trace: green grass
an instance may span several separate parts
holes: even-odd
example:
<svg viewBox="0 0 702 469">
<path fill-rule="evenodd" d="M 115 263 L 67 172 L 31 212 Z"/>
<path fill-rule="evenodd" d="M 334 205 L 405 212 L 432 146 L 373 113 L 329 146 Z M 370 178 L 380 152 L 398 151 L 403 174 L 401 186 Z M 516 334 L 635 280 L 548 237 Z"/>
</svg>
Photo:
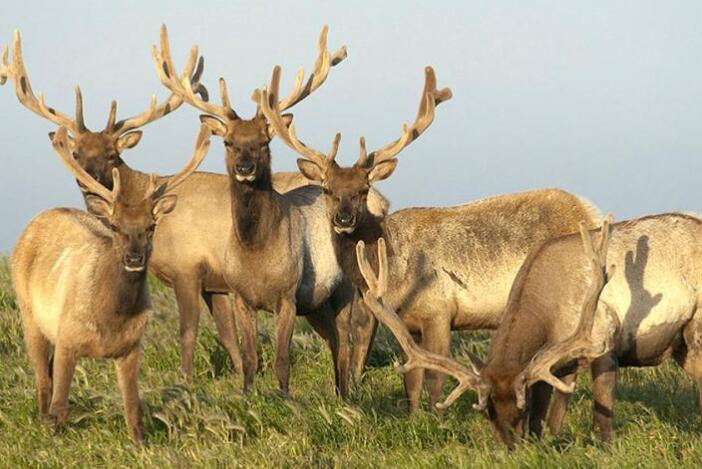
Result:
<svg viewBox="0 0 702 469">
<path fill-rule="evenodd" d="M 145 354 L 140 383 L 148 448 L 138 450 L 130 441 L 124 425 L 112 362 L 84 359 L 77 370 L 70 396 L 72 410 L 67 428 L 54 435 L 44 426 L 36 411 L 33 374 L 24 351 L 20 322 L 6 261 L 0 261 L 0 465 L 6 467 L 192 467 L 334 467 L 454 467 L 699 467 L 702 463 L 702 433 L 695 389 L 691 381 L 671 363 L 654 369 L 623 370 L 619 385 L 615 421 L 616 436 L 613 444 L 603 446 L 591 432 L 591 397 L 588 377 L 581 378 L 561 435 L 526 444 L 509 454 L 494 440 L 485 419 L 471 410 L 475 395 L 467 393 L 442 418 L 425 411 L 409 418 L 404 409 L 401 377 L 390 366 L 398 355 L 390 336 L 381 332 L 372 356 L 372 366 L 348 403 L 335 398 L 330 358 L 322 341 L 301 321 L 295 332 L 290 400 L 279 396 L 272 373 L 271 316 L 262 314 L 260 337 L 260 369 L 254 393 L 242 396 L 240 377 L 231 374 L 226 353 L 216 340 L 210 318 L 203 314 L 196 357 L 196 384 L 188 388 L 178 373 L 177 314 L 171 292 L 153 282 L 152 294 L 156 311 L 144 341 Z M 484 354 L 488 335 L 461 335 L 453 350 L 459 357 L 469 344 Z"/>
</svg>

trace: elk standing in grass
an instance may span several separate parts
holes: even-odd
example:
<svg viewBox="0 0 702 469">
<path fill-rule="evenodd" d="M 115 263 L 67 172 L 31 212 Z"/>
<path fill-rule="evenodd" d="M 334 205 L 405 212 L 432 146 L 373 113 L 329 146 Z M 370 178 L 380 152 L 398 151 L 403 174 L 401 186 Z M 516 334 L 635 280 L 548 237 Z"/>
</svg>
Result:
<svg viewBox="0 0 702 469">
<path fill-rule="evenodd" d="M 150 187 L 141 202 L 123 198 L 119 171 L 114 168 L 112 190 L 108 189 L 85 172 L 71 154 L 66 128 L 62 126 L 54 137 L 53 144 L 62 161 L 90 193 L 85 201 L 96 216 L 74 209 L 62 208 L 49 210 L 34 218 L 21 235 L 12 255 L 12 279 L 21 313 L 28 354 L 35 369 L 39 412 L 50 415 L 56 428 L 64 424 L 68 411 L 68 394 L 77 361 L 80 357 L 112 358 L 116 360 L 119 387 L 123 398 L 125 417 L 132 437 L 138 442 L 143 441 L 137 380 L 141 356 L 140 341 L 151 310 L 146 273 L 154 230 L 161 218 L 174 209 L 178 197 L 169 192 L 194 171 L 207 153 L 210 131 L 203 126 L 199 133 L 194 156 L 180 173 L 160 184 L 152 177 Z M 50 369 L 50 358 L 53 345 L 53 369 Z"/>
<path fill-rule="evenodd" d="M 243 119 L 232 109 L 224 79 L 219 81 L 222 106 L 199 100 L 185 80 L 176 77 L 166 37 L 162 31 L 161 50 L 154 50 L 157 71 L 163 84 L 190 104 L 208 114 L 201 115 L 201 121 L 223 139 L 226 151 L 226 168 L 229 175 L 229 215 L 226 228 L 219 232 L 226 245 L 221 277 L 229 288 L 236 293 L 237 304 L 243 310 L 240 319 L 242 341 L 245 390 L 251 386 L 257 366 L 256 341 L 256 308 L 277 312 L 276 353 L 274 368 L 281 390 L 287 393 L 289 376 L 289 349 L 296 313 L 304 314 L 312 326 L 329 344 L 334 359 L 337 389 L 342 396 L 346 396 L 349 354 L 348 347 L 348 320 L 352 288 L 342 280 L 342 273 L 335 257 L 321 187 L 307 186 L 281 195 L 273 187 L 269 143 L 276 133 L 259 109 L 252 119 Z M 271 97 L 279 109 L 288 109 L 312 93 L 324 82 L 331 67 L 347 56 L 344 47 L 332 55 L 326 48 L 326 26 L 319 38 L 319 55 L 312 74 L 305 83 L 302 69 L 291 94 L 278 102 L 278 96 Z M 286 126 L 291 122 L 292 114 L 280 117 Z M 273 76 L 275 83 L 279 80 L 280 69 L 276 66 Z"/>
<path fill-rule="evenodd" d="M 391 176 L 398 162 L 396 155 L 426 130 L 433 120 L 436 105 L 452 97 L 449 89 L 437 90 L 434 70 L 428 66 L 425 70 L 425 83 L 416 119 L 412 126 L 405 125 L 399 139 L 369 154 L 361 137 L 361 155 L 352 167 L 340 167 L 335 160 L 335 151 L 328 156 L 301 143 L 297 138 L 292 125 L 289 130 L 278 109 L 267 103 L 268 92 L 261 93 L 260 103 L 265 114 L 283 141 L 305 158 L 297 160 L 300 171 L 325 189 L 329 218 L 335 233 L 335 250 L 344 273 L 362 290 L 366 286 L 358 268 L 355 247 L 358 240 L 373 246 L 381 236 L 387 240 L 389 252 L 389 271 L 394 280 L 385 297 L 387 305 L 397 312 L 423 349 L 448 357 L 452 330 L 495 329 L 499 324 L 513 279 L 530 250 L 546 239 L 576 231 L 579 222 L 585 220 L 591 227 L 597 216 L 592 206 L 578 197 L 560 190 L 548 189 L 502 196 L 449 208 L 413 208 L 398 211 L 386 217 L 373 215 L 367 210 L 366 197 L 372 184 Z M 361 366 L 353 372 L 358 378 L 375 329 L 375 320 L 363 315 L 366 327 L 351 326 L 355 336 L 353 362 Z M 405 385 L 410 412 L 418 408 L 425 370 L 416 368 L 405 375 Z M 432 407 L 441 397 L 444 377 L 439 372 L 427 371 L 427 387 Z M 338 133 L 333 144 L 335 150 L 340 137 Z"/>
</svg>

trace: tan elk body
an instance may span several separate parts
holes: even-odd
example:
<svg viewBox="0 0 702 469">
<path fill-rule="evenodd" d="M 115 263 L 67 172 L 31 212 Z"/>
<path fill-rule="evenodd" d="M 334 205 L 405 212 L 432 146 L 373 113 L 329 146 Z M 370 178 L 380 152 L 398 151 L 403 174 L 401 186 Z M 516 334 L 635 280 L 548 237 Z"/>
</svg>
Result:
<svg viewBox="0 0 702 469">
<path fill-rule="evenodd" d="M 21 313 L 28 353 L 35 370 L 39 411 L 43 414 L 49 413 L 57 427 L 64 423 L 68 410 L 68 392 L 77 361 L 80 357 L 111 358 L 116 360 L 119 387 L 123 397 L 125 415 L 132 437 L 139 442 L 143 439 L 141 424 L 137 380 L 141 356 L 140 341 L 151 310 L 146 275 L 146 270 L 151 249 L 151 238 L 158 221 L 175 207 L 177 197 L 168 192 L 195 170 L 206 154 L 209 143 L 210 132 L 203 126 L 199 134 L 194 156 L 182 171 L 163 185 L 154 179 L 143 200 L 137 201 L 122 198 L 119 173 L 114 169 L 112 190 L 108 190 L 84 171 L 71 154 L 65 126 L 61 127 L 54 138 L 54 146 L 64 163 L 91 193 L 86 200 L 91 210 L 103 219 L 76 209 L 60 208 L 46 211 L 34 218 L 23 232 L 12 254 L 12 279 Z M 53 370 L 48 369 L 53 354 Z"/>
<path fill-rule="evenodd" d="M 361 138 L 361 156 L 353 167 L 343 168 L 336 163 L 334 151 L 329 157 L 298 141 L 292 126 L 288 131 L 277 109 L 266 105 L 265 92 L 260 101 L 264 112 L 283 141 L 306 158 L 297 160 L 301 172 L 325 189 L 329 222 L 334 228 L 336 252 L 344 273 L 363 291 L 365 283 L 357 264 L 355 247 L 358 240 L 373 246 L 381 236 L 387 241 L 390 284 L 384 298 L 386 305 L 397 312 L 423 349 L 448 357 L 452 330 L 496 328 L 499 324 L 513 279 L 530 250 L 546 239 L 575 231 L 583 219 L 592 226 L 598 212 L 587 201 L 561 190 L 548 189 L 501 196 L 449 208 L 414 208 L 397 211 L 385 217 L 375 216 L 367 211 L 366 196 L 372 184 L 391 175 L 397 164 L 396 155 L 419 136 L 433 122 L 435 106 L 451 97 L 450 89 L 437 90 L 434 71 L 428 66 L 425 71 L 425 85 L 416 119 L 412 126 L 405 125 L 399 139 L 370 154 L 366 152 L 365 141 Z M 371 316 L 356 314 L 352 331 L 359 331 L 354 340 L 354 363 L 362 366 L 376 324 Z M 410 412 L 419 407 L 424 371 L 416 368 L 404 376 Z M 444 377 L 430 370 L 427 374 L 427 386 L 432 406 L 441 398 Z M 355 370 L 356 376 L 360 375 L 361 367 Z M 340 137 L 337 133 L 334 149 Z"/>
</svg>

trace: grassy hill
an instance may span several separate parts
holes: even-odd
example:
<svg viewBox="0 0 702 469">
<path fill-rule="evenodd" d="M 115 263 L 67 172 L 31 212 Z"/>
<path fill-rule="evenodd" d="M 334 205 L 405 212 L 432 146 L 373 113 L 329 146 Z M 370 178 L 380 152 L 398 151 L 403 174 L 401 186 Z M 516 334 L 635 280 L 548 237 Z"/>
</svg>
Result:
<svg viewBox="0 0 702 469">
<path fill-rule="evenodd" d="M 113 365 L 109 361 L 83 360 L 78 367 L 70 394 L 72 410 L 67 428 L 54 436 L 37 415 L 33 374 L 25 354 L 19 315 L 10 284 L 7 259 L 0 261 L 0 467 L 190 467 L 370 467 L 453 467 L 699 467 L 702 463 L 702 429 L 697 404 L 697 392 L 692 382 L 672 363 L 654 369 L 624 370 L 619 381 L 614 443 L 602 446 L 591 433 L 591 396 L 588 377 L 581 378 L 561 435 L 525 445 L 508 454 L 493 438 L 486 420 L 471 409 L 475 395 L 468 393 L 440 418 L 427 411 L 408 418 L 404 409 L 401 377 L 391 367 L 398 354 L 390 337 L 381 332 L 372 356 L 372 366 L 348 403 L 335 398 L 330 357 L 323 342 L 300 320 L 295 332 L 290 400 L 279 396 L 272 372 L 271 315 L 260 314 L 260 371 L 253 394 L 242 396 L 240 376 L 232 375 L 224 349 L 217 343 L 211 318 L 203 313 L 196 357 L 196 384 L 188 388 L 179 375 L 178 320 L 172 292 L 153 282 L 152 294 L 156 311 L 144 340 L 145 357 L 140 380 L 147 448 L 138 450 L 131 443 L 124 424 Z M 464 335 L 457 340 L 453 350 L 459 358 L 469 346 L 483 355 L 489 340 L 488 334 Z"/>
</svg>

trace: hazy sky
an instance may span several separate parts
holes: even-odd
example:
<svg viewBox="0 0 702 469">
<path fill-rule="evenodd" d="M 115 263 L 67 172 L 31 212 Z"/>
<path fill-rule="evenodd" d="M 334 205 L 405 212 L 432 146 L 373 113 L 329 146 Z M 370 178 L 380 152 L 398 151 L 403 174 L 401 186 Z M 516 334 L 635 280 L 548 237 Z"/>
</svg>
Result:
<svg viewBox="0 0 702 469">
<path fill-rule="evenodd" d="M 82 85 L 88 127 L 103 128 L 111 99 L 119 100 L 119 117 L 144 111 L 152 94 L 168 95 L 157 79 L 150 52 L 162 22 L 168 24 L 176 65 L 181 68 L 190 46 L 196 42 L 206 59 L 204 81 L 216 99 L 216 78 L 227 77 L 232 100 L 239 115 L 250 116 L 255 108 L 249 97 L 253 88 L 265 84 L 275 63 L 283 67 L 283 89 L 290 86 L 298 65 L 310 70 L 316 54 L 316 38 L 323 24 L 330 25 L 329 48 L 348 45 L 349 59 L 331 71 L 328 82 L 316 93 L 294 109 L 297 134 L 311 145 L 327 150 L 335 131 L 344 134 L 338 159 L 350 165 L 358 156 L 358 136 L 365 135 L 371 149 L 397 138 L 402 122 L 414 119 L 426 64 L 434 65 L 440 86 L 451 86 L 455 97 L 438 108 L 434 125 L 401 155 L 397 172 L 380 186 L 395 208 L 457 204 L 488 196 L 551 185 L 583 195 L 619 219 L 671 210 L 702 211 L 702 1 L 487 1 L 259 2 L 230 2 L 80 1 L 4 2 L 0 16 L 0 44 L 10 44 L 15 27 L 22 31 L 25 61 L 35 93 L 44 90 L 48 104 L 73 115 L 75 84 Z M 21 107 L 10 83 L 0 88 L 0 251 L 8 252 L 28 220 L 43 209 L 58 206 L 83 206 L 76 186 L 51 149 L 47 134 L 55 126 Z M 144 128 L 142 143 L 122 155 L 129 165 L 140 170 L 171 173 L 189 157 L 198 126 L 197 111 L 184 105 L 178 112 Z M 295 169 L 293 152 L 275 140 L 272 147 L 275 170 Z M 223 172 L 223 145 L 215 139 L 203 169 Z"/>
</svg>

